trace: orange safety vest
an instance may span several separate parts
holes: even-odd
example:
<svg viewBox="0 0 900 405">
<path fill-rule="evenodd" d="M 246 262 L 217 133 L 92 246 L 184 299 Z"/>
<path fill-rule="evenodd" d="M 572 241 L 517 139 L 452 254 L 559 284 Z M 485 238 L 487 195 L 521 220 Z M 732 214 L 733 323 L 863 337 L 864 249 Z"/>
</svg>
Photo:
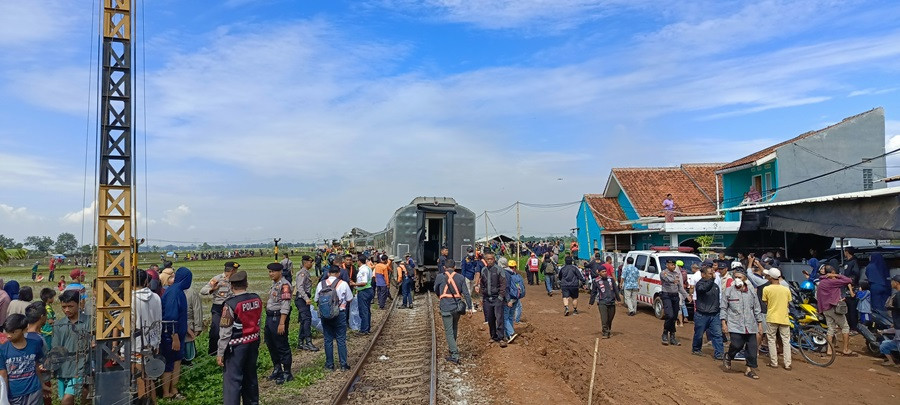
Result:
<svg viewBox="0 0 900 405">
<path fill-rule="evenodd" d="M 403 278 L 406 274 L 406 269 L 404 265 L 400 264 L 398 264 L 397 269 L 397 282 L 402 282 Z"/>
<path fill-rule="evenodd" d="M 453 279 L 451 272 L 445 272 L 448 278 L 448 284 L 445 284 L 444 291 L 438 298 L 460 298 L 462 297 L 459 292 L 459 290 Z M 455 294 L 449 294 L 448 291 L 450 285 L 454 287 Z"/>
</svg>

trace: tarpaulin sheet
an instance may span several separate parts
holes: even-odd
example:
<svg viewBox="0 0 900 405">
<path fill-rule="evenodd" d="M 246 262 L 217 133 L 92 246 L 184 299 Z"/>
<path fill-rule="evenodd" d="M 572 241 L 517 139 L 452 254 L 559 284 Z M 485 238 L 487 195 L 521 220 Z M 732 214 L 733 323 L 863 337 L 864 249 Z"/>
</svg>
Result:
<svg viewBox="0 0 900 405">
<path fill-rule="evenodd" d="M 789 205 L 768 207 L 758 214 L 767 218 L 760 221 L 760 229 L 797 233 L 811 234 L 839 238 L 886 239 L 900 239 L 900 195 L 895 194 L 862 198 L 800 203 Z"/>
</svg>

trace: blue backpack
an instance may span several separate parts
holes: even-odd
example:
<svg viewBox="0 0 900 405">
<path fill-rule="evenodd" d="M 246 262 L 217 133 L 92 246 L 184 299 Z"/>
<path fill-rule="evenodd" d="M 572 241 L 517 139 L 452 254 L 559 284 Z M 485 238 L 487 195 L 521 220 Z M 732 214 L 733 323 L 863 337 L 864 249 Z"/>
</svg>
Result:
<svg viewBox="0 0 900 405">
<path fill-rule="evenodd" d="M 507 281 L 508 281 L 507 290 L 507 294 L 510 299 L 520 299 L 525 297 L 526 291 L 523 278 L 520 274 L 516 272 L 517 273 L 508 274 Z"/>
<path fill-rule="evenodd" d="M 331 285 L 327 285 L 327 279 L 324 279 L 321 283 L 318 299 L 318 313 L 320 318 L 323 319 L 329 320 L 337 318 L 340 314 L 340 299 L 337 293 L 336 289 L 342 280 L 338 279 Z"/>
</svg>

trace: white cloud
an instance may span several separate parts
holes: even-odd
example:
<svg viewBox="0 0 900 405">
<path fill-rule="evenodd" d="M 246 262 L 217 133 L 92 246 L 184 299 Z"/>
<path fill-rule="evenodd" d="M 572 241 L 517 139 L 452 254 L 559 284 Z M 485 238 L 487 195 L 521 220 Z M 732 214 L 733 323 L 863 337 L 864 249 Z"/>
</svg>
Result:
<svg viewBox="0 0 900 405">
<path fill-rule="evenodd" d="M 26 207 L 14 207 L 6 204 L 0 203 L 0 214 L 3 214 L 7 219 L 14 220 L 28 220 L 39 219 L 39 217 L 30 213 Z"/>
<path fill-rule="evenodd" d="M 87 223 L 93 223 L 95 217 L 96 201 L 92 201 L 89 206 L 77 211 L 68 213 L 63 216 L 60 220 L 64 223 L 73 224 L 81 224 L 83 221 Z"/>
<path fill-rule="evenodd" d="M 22 49 L 56 40 L 62 37 L 76 25 L 79 16 L 72 13 L 71 3 L 79 3 L 59 0 L 43 1 L 39 7 L 25 1 L 0 1 L 0 48 L 11 48 Z M 86 12 L 91 8 L 88 2 L 83 2 L 81 10 Z"/>
<path fill-rule="evenodd" d="M 163 215 L 162 222 L 174 227 L 178 227 L 182 225 L 183 220 L 189 217 L 191 213 L 191 209 L 186 205 L 182 204 L 172 209 L 164 210 Z"/>
<path fill-rule="evenodd" d="M 866 95 L 875 95 L 884 94 L 896 91 L 899 88 L 887 88 L 883 89 L 871 88 L 865 88 L 867 89 L 856 90 L 849 93 L 847 97 L 854 97 Z"/>
</svg>

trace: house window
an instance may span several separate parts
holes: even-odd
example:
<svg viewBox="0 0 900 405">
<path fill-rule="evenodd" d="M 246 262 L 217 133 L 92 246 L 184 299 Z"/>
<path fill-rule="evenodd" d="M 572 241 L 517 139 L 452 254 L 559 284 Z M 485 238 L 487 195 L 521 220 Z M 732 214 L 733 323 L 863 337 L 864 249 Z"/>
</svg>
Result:
<svg viewBox="0 0 900 405">
<path fill-rule="evenodd" d="M 862 169 L 863 173 L 863 190 L 872 190 L 873 188 L 873 169 Z"/>
<path fill-rule="evenodd" d="M 773 192 L 774 186 L 772 182 L 772 175 L 770 172 L 766 172 L 768 173 L 765 173 L 765 186 L 764 184 L 765 189 L 762 191 L 762 195 L 764 199 L 767 199 L 771 197 L 770 192 Z"/>
</svg>

